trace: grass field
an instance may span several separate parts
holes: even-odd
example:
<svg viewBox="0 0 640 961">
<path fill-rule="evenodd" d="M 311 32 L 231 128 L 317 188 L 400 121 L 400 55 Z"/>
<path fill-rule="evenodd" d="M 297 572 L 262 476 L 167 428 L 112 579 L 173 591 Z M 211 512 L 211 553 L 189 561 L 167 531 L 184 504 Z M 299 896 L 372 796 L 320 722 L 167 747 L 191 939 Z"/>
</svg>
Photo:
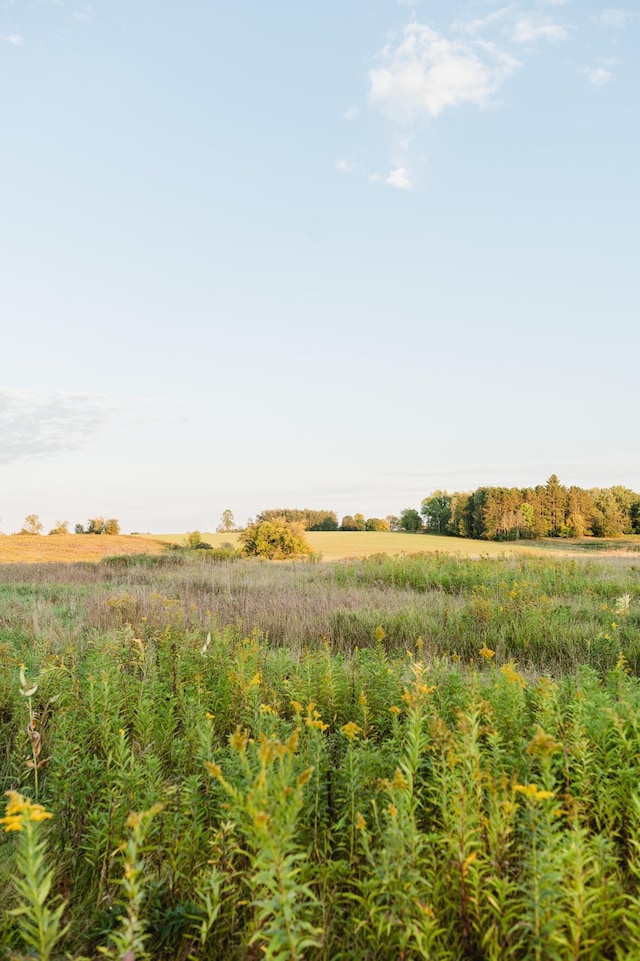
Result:
<svg viewBox="0 0 640 961">
<path fill-rule="evenodd" d="M 0 779 L 10 794 L 0 836 L 0 958 L 93 959 L 176 961 L 252 961 L 262 957 L 292 961 L 550 961 L 626 959 L 640 956 L 640 566 L 632 558 L 539 556 L 523 550 L 478 560 L 439 553 L 318 564 L 232 560 L 177 553 L 112 556 L 94 564 L 0 564 Z"/>
<path fill-rule="evenodd" d="M 0 564 L 19 563 L 94 562 L 107 555 L 148 553 L 155 554 L 162 553 L 163 545 L 159 539 L 133 535 L 68 535 L 10 535 L 0 536 Z"/>
<path fill-rule="evenodd" d="M 640 552 L 640 537 L 628 537 L 615 540 L 584 539 L 575 541 L 557 540 L 509 542 L 492 542 L 417 534 L 337 531 L 333 532 L 307 532 L 306 536 L 316 556 L 325 562 L 351 558 L 362 558 L 380 553 L 399 555 L 434 551 L 470 558 L 531 555 L 542 552 L 553 552 L 557 554 Z M 0 564 L 15 563 L 95 562 L 108 555 L 158 554 L 163 552 L 166 544 L 185 545 L 186 534 L 164 534 L 101 536 L 79 535 L 20 535 L 0 536 Z M 202 533 L 203 539 L 217 548 L 225 542 L 238 546 L 238 534 Z"/>
<path fill-rule="evenodd" d="M 396 554 L 408 554 L 427 551 L 438 551 L 472 557 L 504 555 L 531 548 L 522 544 L 509 544 L 416 534 L 385 532 L 306 532 L 305 536 L 316 554 L 328 561 L 353 557 L 360 558 L 379 553 Z M 226 541 L 237 545 L 237 534 L 202 533 L 202 539 L 217 546 Z M 151 536 L 165 542 L 182 545 L 185 541 L 185 534 L 160 534 Z"/>
</svg>

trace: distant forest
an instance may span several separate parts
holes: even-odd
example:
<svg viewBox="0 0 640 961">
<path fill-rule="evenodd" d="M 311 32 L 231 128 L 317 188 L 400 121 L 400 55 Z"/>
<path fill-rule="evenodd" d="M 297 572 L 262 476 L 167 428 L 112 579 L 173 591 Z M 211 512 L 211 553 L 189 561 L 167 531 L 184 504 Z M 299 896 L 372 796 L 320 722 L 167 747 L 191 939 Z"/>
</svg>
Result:
<svg viewBox="0 0 640 961">
<path fill-rule="evenodd" d="M 470 492 L 436 491 L 421 502 L 420 509 L 406 508 L 399 516 L 388 515 L 384 518 L 366 518 L 363 514 L 346 515 L 339 524 L 336 512 L 324 510 L 275 509 L 262 512 L 257 518 L 258 522 L 279 520 L 297 524 L 307 530 L 322 530 L 377 531 L 394 530 L 499 541 L 550 537 L 563 538 L 597 537 L 614 538 L 629 534 L 640 534 L 640 494 L 620 485 L 607 488 L 584 489 L 576 486 L 565 487 L 554 473 L 544 485 L 523 488 L 511 487 L 480 487 Z"/>
<path fill-rule="evenodd" d="M 436 492 L 422 501 L 420 513 L 424 530 L 429 533 L 495 540 L 513 540 L 523 538 L 562 537 L 617 537 L 627 534 L 640 533 L 640 494 L 622 486 L 586 489 L 575 486 L 565 487 L 554 473 L 543 486 L 532 488 L 481 487 L 469 493 Z"/>
</svg>

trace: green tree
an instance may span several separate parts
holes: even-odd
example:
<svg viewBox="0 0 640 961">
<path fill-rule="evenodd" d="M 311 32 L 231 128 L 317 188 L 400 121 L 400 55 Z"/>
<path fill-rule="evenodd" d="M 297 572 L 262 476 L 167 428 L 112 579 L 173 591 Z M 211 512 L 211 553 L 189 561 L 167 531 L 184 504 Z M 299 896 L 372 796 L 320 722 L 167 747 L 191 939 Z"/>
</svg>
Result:
<svg viewBox="0 0 640 961">
<path fill-rule="evenodd" d="M 429 497 L 422 500 L 420 512 L 425 520 L 425 527 L 428 533 L 443 535 L 449 532 L 448 528 L 452 515 L 452 498 L 449 492 L 437 490 Z"/>
<path fill-rule="evenodd" d="M 406 532 L 417 532 L 421 531 L 423 527 L 421 518 L 419 512 L 412 508 L 407 508 L 401 511 L 399 525 L 400 529 Z"/>
<path fill-rule="evenodd" d="M 366 530 L 366 521 L 364 515 L 361 513 L 356 513 L 353 518 L 355 524 L 356 530 L 361 531 Z"/>
<path fill-rule="evenodd" d="M 235 521 L 233 513 L 230 509 L 225 509 L 221 516 L 220 522 L 217 527 L 217 533 L 227 533 L 235 530 Z"/>
<path fill-rule="evenodd" d="M 25 517 L 23 525 L 20 531 L 20 534 L 27 534 L 32 535 L 41 534 L 43 529 L 43 525 L 40 521 L 38 514 L 30 514 Z"/>
<path fill-rule="evenodd" d="M 239 538 L 243 553 L 247 556 L 256 556 L 271 559 L 283 559 L 308 554 L 313 551 L 304 536 L 304 529 L 301 525 L 288 523 L 284 521 L 262 521 L 248 526 L 240 533 Z"/>
<path fill-rule="evenodd" d="M 390 531 L 390 524 L 388 520 L 380 518 L 370 518 L 366 520 L 365 527 L 366 531 L 385 532 Z"/>
</svg>

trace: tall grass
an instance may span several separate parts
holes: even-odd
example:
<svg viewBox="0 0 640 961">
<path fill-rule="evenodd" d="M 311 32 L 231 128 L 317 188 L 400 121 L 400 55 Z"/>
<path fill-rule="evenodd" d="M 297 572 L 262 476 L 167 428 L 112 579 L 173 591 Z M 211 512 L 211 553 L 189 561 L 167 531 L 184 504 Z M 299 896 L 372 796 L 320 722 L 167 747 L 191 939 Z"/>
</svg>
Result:
<svg viewBox="0 0 640 961">
<path fill-rule="evenodd" d="M 0 642 L 5 669 L 0 679 L 1 778 L 10 798 L 0 843 L 0 888 L 3 904 L 0 955 L 19 957 L 34 949 L 24 917 L 47 917 L 50 956 L 180 959 L 248 958 L 315 959 L 621 959 L 640 955 L 640 791 L 640 688 L 637 647 L 638 573 L 630 564 L 501 559 L 470 562 L 423 556 L 390 561 L 381 558 L 333 567 L 190 561 L 176 565 L 101 565 L 60 572 L 52 566 L 20 584 L 12 571 L 1 570 Z M 28 718 L 40 735 L 37 810 L 52 815 L 15 826 L 16 797 L 36 799 L 32 742 L 24 735 Z M 35 887 L 28 888 L 28 845 L 39 860 Z"/>
</svg>

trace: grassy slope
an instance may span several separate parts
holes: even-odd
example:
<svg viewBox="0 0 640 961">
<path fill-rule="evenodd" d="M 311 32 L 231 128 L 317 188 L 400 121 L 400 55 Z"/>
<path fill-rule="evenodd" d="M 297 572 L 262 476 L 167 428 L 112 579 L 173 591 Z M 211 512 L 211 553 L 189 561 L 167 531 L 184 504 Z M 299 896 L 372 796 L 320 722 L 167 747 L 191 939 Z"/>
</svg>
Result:
<svg viewBox="0 0 640 961">
<path fill-rule="evenodd" d="M 163 551 L 162 540 L 134 535 L 70 535 L 13 535 L 0 537 L 0 563 L 42 563 L 90 561 L 98 561 L 105 556 L 121 554 L 137 554 L 141 553 L 158 554 Z"/>
<path fill-rule="evenodd" d="M 532 549 L 524 544 L 510 544 L 414 534 L 379 532 L 307 532 L 306 536 L 314 551 L 321 554 L 324 560 L 331 561 L 346 558 L 365 557 L 376 553 L 397 554 L 407 554 L 428 551 L 437 551 L 470 557 L 505 555 Z M 202 539 L 217 547 L 224 542 L 237 543 L 238 534 L 202 533 Z M 184 544 L 186 534 L 162 534 L 149 536 L 168 543 Z"/>
</svg>

